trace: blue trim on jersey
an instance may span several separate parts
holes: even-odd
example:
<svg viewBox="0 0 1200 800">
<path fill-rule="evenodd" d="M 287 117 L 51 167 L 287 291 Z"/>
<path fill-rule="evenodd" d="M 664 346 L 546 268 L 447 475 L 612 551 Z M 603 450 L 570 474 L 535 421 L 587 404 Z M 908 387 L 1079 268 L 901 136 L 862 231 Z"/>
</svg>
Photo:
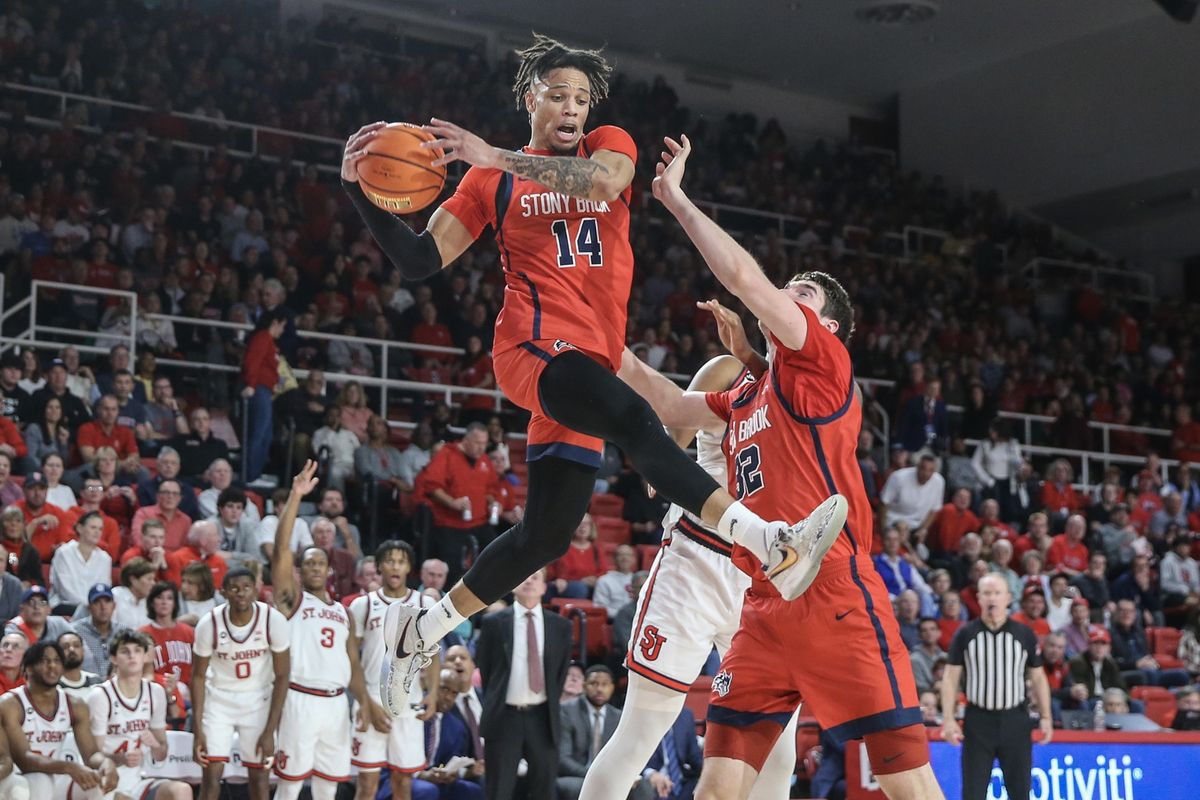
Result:
<svg viewBox="0 0 1200 800">
<path fill-rule="evenodd" d="M 553 358 L 550 354 L 530 342 L 522 342 L 518 347 L 532 354 L 547 363 L 551 362 Z"/>
<path fill-rule="evenodd" d="M 786 412 L 798 423 L 806 425 L 821 425 L 830 423 L 840 418 L 850 409 L 854 394 L 854 378 L 851 374 L 847 398 L 840 408 L 828 416 L 812 418 L 804 417 L 798 414 L 782 392 L 774 369 L 771 369 L 771 383 L 776 395 Z"/>
<path fill-rule="evenodd" d="M 809 429 L 814 445 L 816 457 L 827 487 L 830 494 L 837 494 L 838 490 L 830 469 L 828 463 L 821 440 L 819 431 L 816 424 L 810 424 Z M 844 523 L 843 530 L 851 546 L 853 554 L 858 555 L 858 547 L 848 522 Z"/>
<path fill-rule="evenodd" d="M 710 704 L 706 716 L 706 721 L 736 727 L 746 727 L 764 721 L 773 722 L 782 728 L 786 726 L 790 720 L 793 712 L 779 712 L 771 713 L 740 711 Z"/>
<path fill-rule="evenodd" d="M 740 408 L 750 403 L 756 397 L 759 386 L 757 382 L 753 382 L 743 387 L 739 395 L 731 402 L 731 409 L 735 409 Z M 736 381 L 734 385 L 738 385 Z"/>
<path fill-rule="evenodd" d="M 495 204 L 496 220 L 494 228 L 496 233 L 497 244 L 503 254 L 502 263 L 503 268 L 507 271 L 511 270 L 511 258 L 502 233 L 502 225 L 511 200 L 513 185 L 512 175 L 508 173 L 503 173 L 497 185 L 497 189 L 494 200 Z"/>
<path fill-rule="evenodd" d="M 548 456 L 575 462 L 587 467 L 598 469 L 601 464 L 601 453 L 586 448 L 581 446 L 562 442 L 555 442 L 546 444 L 528 445 L 526 451 L 526 462 L 536 461 Z"/>
<path fill-rule="evenodd" d="M 874 733 L 922 724 L 921 710 L 917 706 L 908 708 L 898 708 L 852 720 L 826 730 L 839 744 Z"/>
<path fill-rule="evenodd" d="M 539 294 L 535 284 L 525 272 L 518 272 L 516 275 L 526 282 L 529 288 L 534 309 L 534 313 L 531 337 L 531 339 L 536 340 L 543 338 L 541 335 L 541 317 L 542 313 Z"/>
</svg>

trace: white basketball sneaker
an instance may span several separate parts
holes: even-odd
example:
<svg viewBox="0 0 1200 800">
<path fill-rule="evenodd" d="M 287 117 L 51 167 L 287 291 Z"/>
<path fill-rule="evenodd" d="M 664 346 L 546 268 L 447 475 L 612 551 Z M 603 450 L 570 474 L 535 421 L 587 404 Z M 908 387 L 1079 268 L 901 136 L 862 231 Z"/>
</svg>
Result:
<svg viewBox="0 0 1200 800">
<path fill-rule="evenodd" d="M 417 621 L 426 611 L 399 603 L 392 603 L 388 607 L 384 620 L 383 629 L 385 652 L 380 683 L 380 700 L 385 710 L 393 717 L 399 716 L 402 710 L 408 707 L 411 687 L 415 676 L 423 669 L 429 665 L 439 649 L 438 642 L 428 646 L 420 637 L 417 631 Z"/>
<path fill-rule="evenodd" d="M 819 572 L 822 559 L 835 542 L 845 524 L 849 505 L 843 495 L 835 494 L 821 504 L 805 519 L 793 525 L 785 523 L 770 523 L 769 527 L 780 526 L 770 547 L 770 559 L 765 566 L 766 576 L 785 600 L 794 600 L 809 587 Z"/>
</svg>

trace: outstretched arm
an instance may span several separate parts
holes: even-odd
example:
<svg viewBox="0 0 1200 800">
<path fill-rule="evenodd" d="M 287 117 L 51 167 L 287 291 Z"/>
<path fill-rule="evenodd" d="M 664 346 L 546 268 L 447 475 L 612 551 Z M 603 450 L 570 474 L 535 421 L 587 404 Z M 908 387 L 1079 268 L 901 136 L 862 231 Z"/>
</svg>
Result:
<svg viewBox="0 0 1200 800">
<path fill-rule="evenodd" d="M 299 505 L 304 496 L 310 493 L 317 483 L 315 475 L 317 464 L 314 460 L 307 460 L 303 469 L 294 479 L 289 496 L 283 511 L 280 515 L 275 535 L 272 563 L 272 574 L 274 589 L 274 602 L 277 609 L 286 616 L 291 616 L 297 604 L 299 596 L 294 575 L 294 558 L 291 547 L 291 536 Z"/>
<path fill-rule="evenodd" d="M 724 428 L 725 422 L 708 407 L 704 393 L 683 390 L 636 357 L 627 347 L 624 352 L 618 376 L 646 400 L 667 428 L 689 429 L 693 431 L 700 429 L 718 431 Z"/>
<path fill-rule="evenodd" d="M 685 393 L 700 393 L 724 391 L 731 386 L 743 369 L 743 365 L 735 356 L 721 355 L 715 357 L 706 363 L 695 373 Z M 672 428 L 668 431 L 672 438 L 681 448 L 685 448 L 694 438 L 697 432 L 696 428 Z"/>
<path fill-rule="evenodd" d="M 713 314 L 718 326 L 718 335 L 721 342 L 740 363 L 757 379 L 770 368 L 766 358 L 753 349 L 746 334 L 741 318 L 734 312 L 715 299 L 696 303 L 697 307 L 709 311 Z"/>
<path fill-rule="evenodd" d="M 776 288 L 762 271 L 755 259 L 713 221 L 697 208 L 681 187 L 686 161 L 691 151 L 690 141 L 683 135 L 681 144 L 668 137 L 664 139 L 668 151 L 664 152 L 652 185 L 652 192 L 677 219 L 722 285 L 741 300 L 755 317 L 765 324 L 784 346 L 792 350 L 802 349 L 807 335 L 807 320 L 791 298 Z"/>
</svg>

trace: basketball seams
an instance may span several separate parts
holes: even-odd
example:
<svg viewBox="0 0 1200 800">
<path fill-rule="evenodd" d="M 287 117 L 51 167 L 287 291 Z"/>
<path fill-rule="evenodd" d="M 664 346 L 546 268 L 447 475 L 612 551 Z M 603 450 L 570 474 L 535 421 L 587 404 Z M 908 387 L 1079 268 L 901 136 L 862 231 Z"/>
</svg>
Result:
<svg viewBox="0 0 1200 800">
<path fill-rule="evenodd" d="M 393 161 L 397 161 L 418 169 L 428 172 L 438 177 L 438 179 L 444 181 L 446 174 L 444 168 L 439 170 L 403 157 L 392 155 L 387 153 L 368 150 L 367 155 L 364 161 L 368 161 L 373 157 L 381 158 Z"/>
</svg>

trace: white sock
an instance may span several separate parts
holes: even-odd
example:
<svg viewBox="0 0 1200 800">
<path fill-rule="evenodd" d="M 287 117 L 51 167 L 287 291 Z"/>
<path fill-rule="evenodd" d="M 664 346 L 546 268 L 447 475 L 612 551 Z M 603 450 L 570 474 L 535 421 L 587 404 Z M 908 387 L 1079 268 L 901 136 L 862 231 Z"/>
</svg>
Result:
<svg viewBox="0 0 1200 800">
<path fill-rule="evenodd" d="M 588 768 L 578 800 L 608 800 L 625 796 L 665 734 L 670 729 L 684 704 L 685 695 L 658 685 L 630 671 L 626 702 L 616 730 Z"/>
<path fill-rule="evenodd" d="M 443 597 L 423 614 L 417 622 L 417 631 L 423 641 L 428 644 L 436 643 L 464 622 L 466 617 L 459 612 L 452 602 L 450 593 L 446 593 Z"/>
<path fill-rule="evenodd" d="M 717 526 L 717 532 L 722 538 L 747 548 L 764 564 L 768 563 L 770 550 L 769 544 L 768 523 L 755 513 L 738 501 L 734 501 L 721 516 Z"/>
<path fill-rule="evenodd" d="M 274 800 L 297 800 L 303 787 L 303 781 L 279 780 L 274 795 Z"/>
<path fill-rule="evenodd" d="M 314 775 L 311 779 L 311 783 L 310 787 L 313 800 L 335 800 L 337 789 L 339 784 Z"/>
</svg>

